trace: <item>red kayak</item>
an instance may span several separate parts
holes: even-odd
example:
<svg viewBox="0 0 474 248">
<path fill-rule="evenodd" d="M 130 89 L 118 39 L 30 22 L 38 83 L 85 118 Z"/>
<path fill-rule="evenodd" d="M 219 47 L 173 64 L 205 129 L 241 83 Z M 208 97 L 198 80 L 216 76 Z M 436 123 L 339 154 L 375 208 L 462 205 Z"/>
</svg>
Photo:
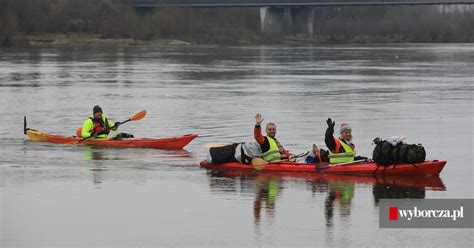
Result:
<svg viewBox="0 0 474 248">
<path fill-rule="evenodd" d="M 64 144 L 78 144 L 108 147 L 129 148 L 143 148 L 166 149 L 172 149 L 177 150 L 181 149 L 199 135 L 195 134 L 191 134 L 182 136 L 155 139 L 147 138 L 125 138 L 118 140 L 114 140 L 110 138 L 90 139 L 82 141 L 82 139 L 75 136 L 71 137 L 49 134 L 37 130 L 27 129 L 26 134 L 32 141 L 45 142 Z"/>
<path fill-rule="evenodd" d="M 427 161 L 417 164 L 401 164 L 386 166 L 379 166 L 374 162 L 363 162 L 340 165 L 336 164 L 320 168 L 317 172 L 315 164 L 293 162 L 271 163 L 264 167 L 263 171 L 273 171 L 296 172 L 307 172 L 327 174 L 367 175 L 439 175 L 447 162 L 448 161 L 442 161 L 435 160 L 431 161 Z M 220 164 L 210 164 L 205 161 L 200 162 L 201 167 L 212 169 L 239 170 L 255 170 L 251 165 L 247 165 L 236 162 L 232 162 Z"/>
</svg>

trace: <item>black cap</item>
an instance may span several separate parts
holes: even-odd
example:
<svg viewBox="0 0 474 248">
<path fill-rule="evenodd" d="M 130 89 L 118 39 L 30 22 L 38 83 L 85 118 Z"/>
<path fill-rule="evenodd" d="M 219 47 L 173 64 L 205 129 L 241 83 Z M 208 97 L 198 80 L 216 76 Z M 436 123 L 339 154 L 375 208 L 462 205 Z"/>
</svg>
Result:
<svg viewBox="0 0 474 248">
<path fill-rule="evenodd" d="M 100 112 L 103 113 L 103 112 L 100 106 L 97 105 L 93 107 L 93 114 Z"/>
</svg>

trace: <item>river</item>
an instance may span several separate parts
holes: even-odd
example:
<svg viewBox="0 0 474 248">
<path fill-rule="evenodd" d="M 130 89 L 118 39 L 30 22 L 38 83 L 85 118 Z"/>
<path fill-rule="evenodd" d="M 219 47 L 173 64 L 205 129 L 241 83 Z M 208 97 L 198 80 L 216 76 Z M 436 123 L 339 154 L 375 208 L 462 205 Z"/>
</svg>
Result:
<svg viewBox="0 0 474 248">
<path fill-rule="evenodd" d="M 393 45 L 278 46 L 223 47 L 217 46 L 161 47 L 41 46 L 0 50 L 0 153 L 1 247 L 273 247 L 371 247 L 473 247 L 473 229 L 382 229 L 378 226 L 380 198 L 473 198 L 474 44 L 401 44 Z M 286 148 L 297 153 L 310 149 L 313 142 L 323 148 L 327 118 L 351 124 L 358 153 L 371 157 L 373 138 L 405 134 L 409 143 L 422 143 L 427 150 L 427 159 L 440 159 L 449 161 L 439 177 L 416 180 L 393 178 L 328 177 L 305 175 L 238 173 L 208 171 L 199 167 L 199 161 L 206 157 L 206 144 L 252 140 L 255 113 L 262 113 L 265 123 L 271 121 L 278 125 L 277 136 Z M 29 128 L 72 136 L 97 103 L 112 120 L 123 121 L 145 107 L 149 113 L 142 121 L 126 123 L 120 129 L 137 137 L 165 137 L 193 133 L 200 135 L 183 150 L 169 151 L 146 149 L 108 149 L 30 142 L 23 134 L 23 116 L 27 116 Z"/>
</svg>

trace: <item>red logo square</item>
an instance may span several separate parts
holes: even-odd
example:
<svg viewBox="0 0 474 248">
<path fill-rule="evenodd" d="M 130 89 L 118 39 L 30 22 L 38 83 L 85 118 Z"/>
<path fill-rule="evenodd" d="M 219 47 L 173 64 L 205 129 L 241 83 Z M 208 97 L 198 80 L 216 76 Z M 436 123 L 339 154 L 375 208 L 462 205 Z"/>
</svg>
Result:
<svg viewBox="0 0 474 248">
<path fill-rule="evenodd" d="M 398 220 L 398 207 L 391 207 L 393 206 L 389 207 L 389 220 L 391 221 Z"/>
</svg>

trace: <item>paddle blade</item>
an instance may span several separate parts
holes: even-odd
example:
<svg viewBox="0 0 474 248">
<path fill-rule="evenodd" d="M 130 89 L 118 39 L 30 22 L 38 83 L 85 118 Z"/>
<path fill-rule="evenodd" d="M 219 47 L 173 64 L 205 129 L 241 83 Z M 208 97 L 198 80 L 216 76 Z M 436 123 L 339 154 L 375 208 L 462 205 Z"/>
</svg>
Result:
<svg viewBox="0 0 474 248">
<path fill-rule="evenodd" d="M 252 159 L 252 166 L 255 170 L 259 171 L 264 169 L 266 165 L 268 165 L 269 162 L 265 161 L 264 159 L 260 158 L 257 157 L 257 158 Z"/>
<path fill-rule="evenodd" d="M 129 119 L 131 119 L 133 121 L 135 121 L 143 119 L 146 115 L 146 110 L 143 110 L 137 113 Z"/>
<path fill-rule="evenodd" d="M 206 143 L 208 144 L 204 144 L 203 147 L 207 148 L 222 147 L 227 145 L 231 145 L 227 143 Z"/>
</svg>

